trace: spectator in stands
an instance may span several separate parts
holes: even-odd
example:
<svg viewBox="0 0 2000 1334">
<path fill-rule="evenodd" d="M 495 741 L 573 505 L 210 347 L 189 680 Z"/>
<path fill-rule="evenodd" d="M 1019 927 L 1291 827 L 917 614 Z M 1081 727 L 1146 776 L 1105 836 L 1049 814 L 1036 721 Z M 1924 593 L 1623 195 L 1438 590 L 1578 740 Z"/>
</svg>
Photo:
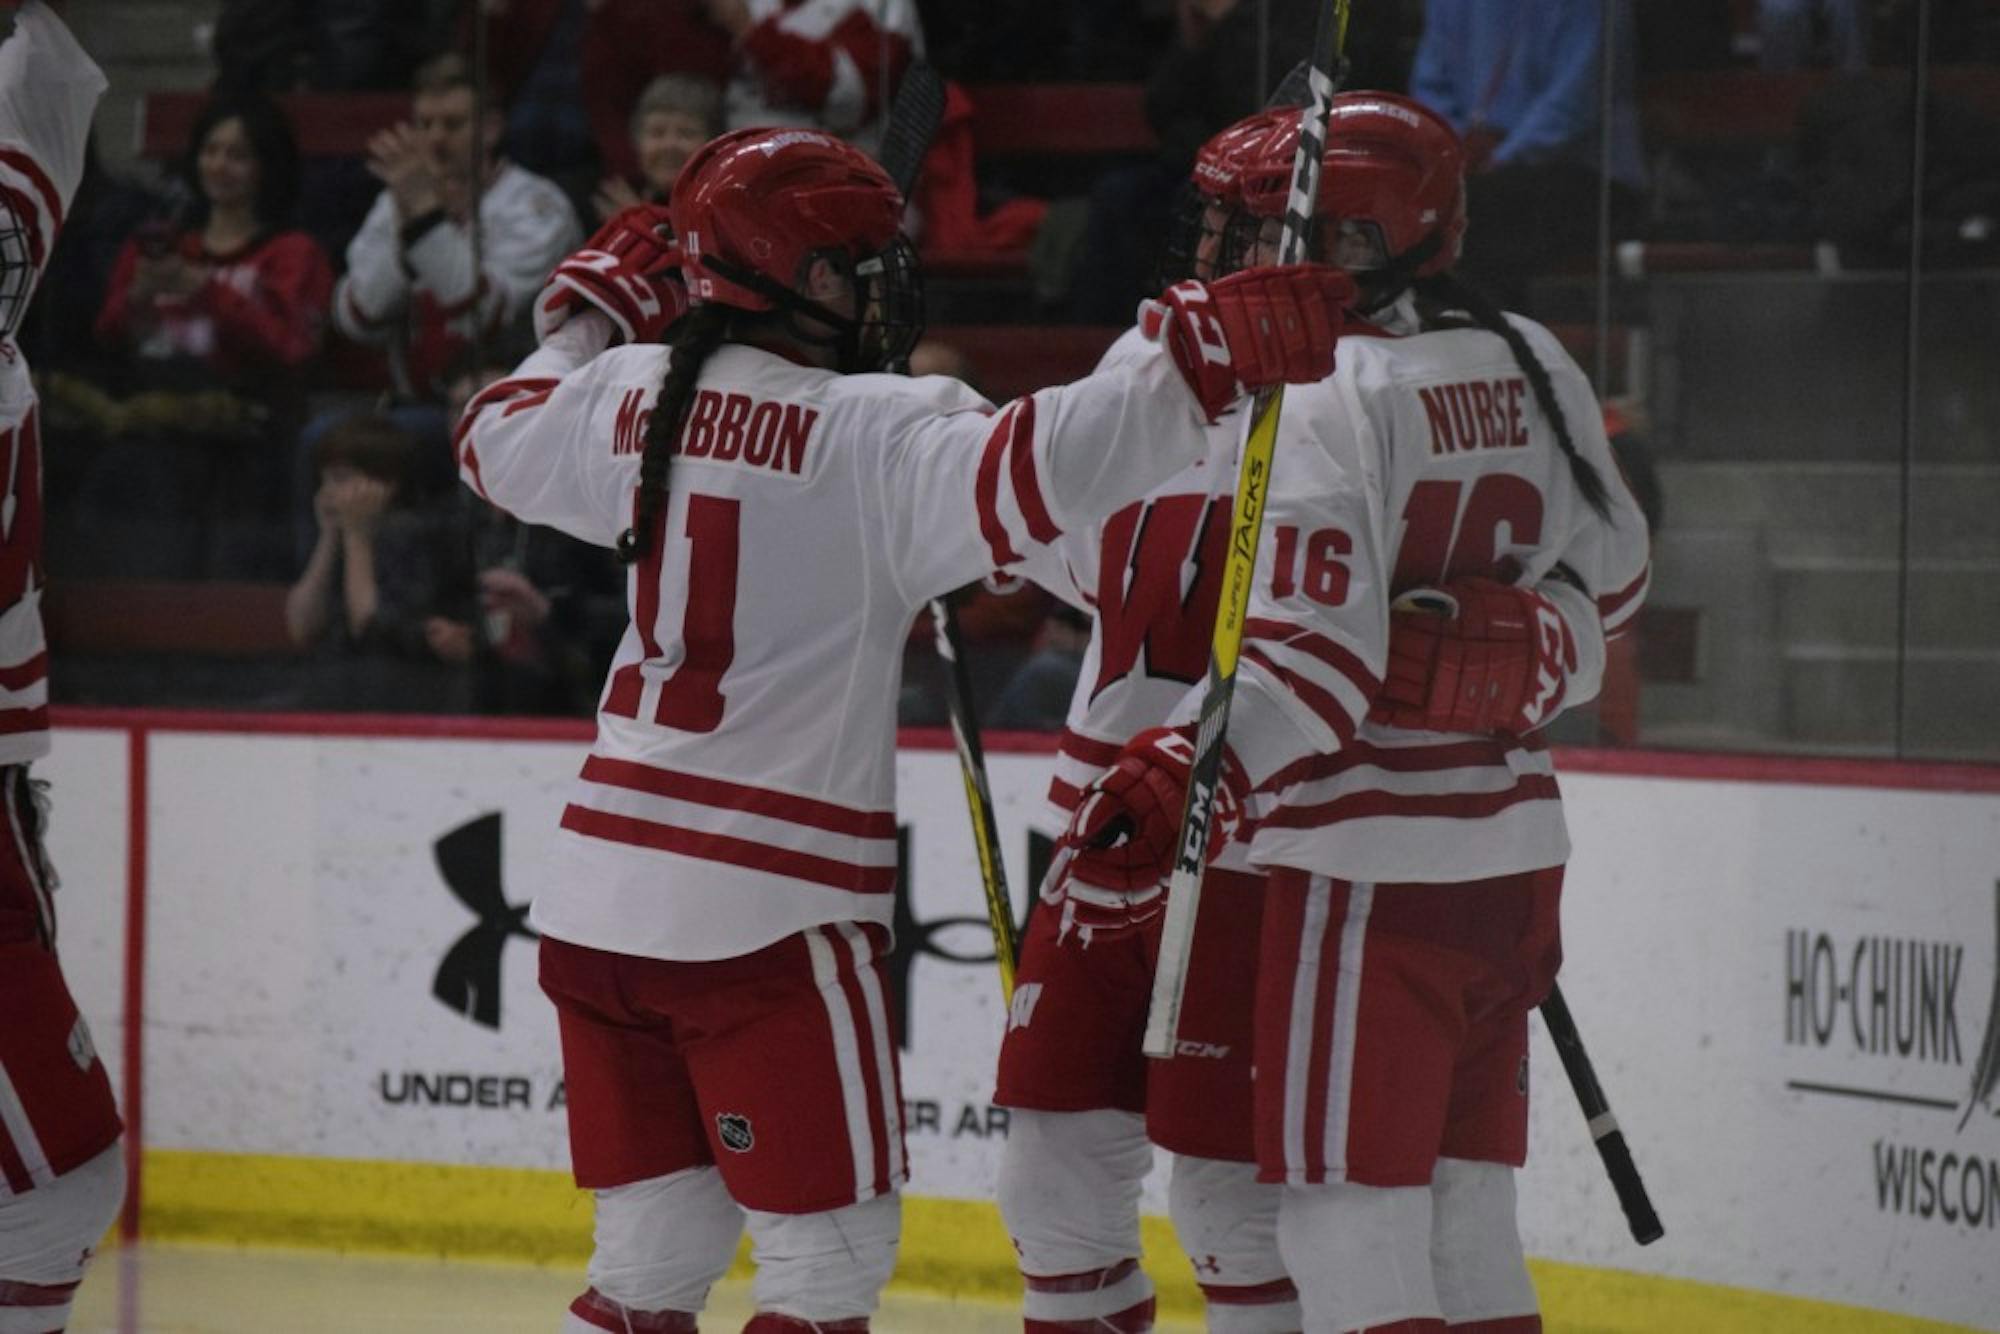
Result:
<svg viewBox="0 0 2000 1334">
<path fill-rule="evenodd" d="M 695 150 L 722 131 L 721 86 L 693 74 L 667 74 L 654 79 L 641 94 L 630 118 L 630 143 L 638 171 L 636 179 L 614 174 L 603 179 L 592 202 L 600 224 L 627 207 L 644 202 L 664 204 L 683 165 Z"/>
<path fill-rule="evenodd" d="M 811 125 L 842 136 L 872 154 L 879 146 L 885 110 L 911 59 L 922 52 L 922 36 L 914 0 L 702 0 L 709 18 L 735 41 L 736 65 L 725 94 L 725 116 L 728 129 L 776 125 Z"/>
<path fill-rule="evenodd" d="M 1467 210 L 1480 224 L 1469 230 L 1458 272 L 1511 309 L 1528 310 L 1528 280 L 1551 263 L 1591 252 L 1597 243 L 1600 185 L 1609 190 L 1614 235 L 1629 230 L 1641 212 L 1645 178 L 1639 138 L 1632 0 L 1427 0 L 1410 93 L 1446 117 L 1465 139 L 1468 173 Z M 1608 5 L 1614 14 L 1614 95 L 1612 124 L 1601 126 L 1600 54 Z M 1599 171 L 1608 155 L 1608 182 Z"/>
<path fill-rule="evenodd" d="M 1826 27 L 1829 62 L 1833 67 L 1851 72 L 1866 69 L 1869 63 L 1871 5 L 1864 0 L 1756 0 L 1759 67 L 1770 72 L 1796 71 L 1818 63 L 1815 59 L 1815 17 L 1822 19 Z"/>
<path fill-rule="evenodd" d="M 235 577 L 277 574 L 285 566 L 285 501 L 291 482 L 289 444 L 300 427 L 306 372 L 321 346 L 334 275 L 326 256 L 308 235 L 291 227 L 298 177 L 297 148 L 281 111 L 261 94 L 212 99 L 199 114 L 183 168 L 190 201 L 175 216 L 141 225 L 120 250 L 94 327 L 98 340 L 116 360 L 115 397 L 68 385 L 59 397 L 92 421 L 108 445 L 96 471 L 118 473 L 114 487 L 140 508 L 200 522 L 206 534 L 195 564 L 207 573 Z"/>
<path fill-rule="evenodd" d="M 1156 160 L 1105 173 L 1093 189 L 1072 272 L 1072 316 L 1083 323 L 1129 324 L 1138 300 L 1152 288 L 1152 270 L 1175 194 L 1186 180 L 1198 147 L 1221 128 L 1260 108 L 1270 90 L 1257 87 L 1260 70 L 1275 84 L 1310 46 L 1315 14 L 1309 5 L 1272 5 L 1268 24 L 1263 23 L 1256 0 L 1176 0 L 1177 40 L 1147 81 L 1144 111 L 1161 144 Z M 1260 32 L 1269 36 L 1260 53 Z"/>
<path fill-rule="evenodd" d="M 314 505 L 319 530 L 316 545 L 286 601 L 286 626 L 294 643 L 314 656 L 301 701 L 306 707 L 409 711 L 463 711 L 470 701 L 468 664 L 475 648 L 464 514 L 453 504 L 421 504 L 411 480 L 420 441 L 382 416 L 355 416 L 322 433 L 315 447 L 318 482 Z"/>
<path fill-rule="evenodd" d="M 1090 619 L 1074 608 L 1059 603 L 1052 608 L 1036 640 L 1034 650 L 1010 678 L 986 721 L 992 728 L 1007 730 L 1055 731 L 1063 728 L 1090 637 Z"/>
<path fill-rule="evenodd" d="M 348 270 L 336 294 L 335 317 L 341 332 L 360 342 L 389 346 L 397 387 L 402 396 L 439 401 L 442 376 L 465 346 L 493 334 L 526 309 L 556 263 L 583 239 L 576 215 L 559 187 L 498 157 L 501 114 L 491 107 L 479 118 L 471 69 L 464 57 L 447 53 L 421 67 L 414 84 L 413 120 L 382 131 L 369 144 L 369 170 L 386 186 L 347 252 Z M 442 409 L 436 413 L 438 439 L 444 430 Z"/>
<path fill-rule="evenodd" d="M 729 76 L 735 60 L 732 36 L 708 19 L 705 0 L 592 0 L 581 56 L 582 94 L 598 150 L 607 174 L 635 182 L 644 176 L 631 139 L 631 114 L 646 88 L 662 74 L 684 74 L 720 86 Z M 509 0 L 515 6 L 548 4 L 553 0 Z"/>
</svg>

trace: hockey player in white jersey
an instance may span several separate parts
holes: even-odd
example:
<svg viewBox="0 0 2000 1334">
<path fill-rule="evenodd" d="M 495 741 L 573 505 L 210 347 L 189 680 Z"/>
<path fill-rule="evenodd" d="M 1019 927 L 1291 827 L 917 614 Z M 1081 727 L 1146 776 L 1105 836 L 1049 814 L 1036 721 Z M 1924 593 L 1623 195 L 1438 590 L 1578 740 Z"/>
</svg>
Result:
<svg viewBox="0 0 2000 1334">
<path fill-rule="evenodd" d="M 1201 454 L 1204 428 L 1253 384 L 1316 380 L 1328 371 L 1346 280 L 1322 268 L 1265 269 L 1164 295 L 1151 351 L 1125 368 L 992 408 L 957 382 L 867 374 L 904 354 L 919 330 L 915 259 L 896 232 L 903 201 L 872 160 L 817 130 L 729 133 L 697 153 L 677 182 L 670 210 L 695 308 L 674 326 L 670 346 L 605 347 L 615 327 L 646 335 L 660 286 L 619 270 L 615 238 L 573 261 L 591 272 L 573 314 L 516 373 L 469 404 L 457 437 L 466 482 L 503 509 L 621 551 L 632 563 L 630 627 L 600 701 L 598 738 L 562 822 L 555 866 L 534 900 L 544 985 L 560 1012 L 575 1176 L 598 1196 L 591 1288 L 570 1308 L 566 1330 L 688 1330 L 747 1223 L 759 1269 L 752 1331 L 863 1330 L 894 1261 L 904 1160 L 898 1082 L 882 977 L 895 876 L 894 711 L 902 643 L 923 604 L 1131 501 Z"/>
<path fill-rule="evenodd" d="M 1545 994 L 1561 954 L 1556 909 L 1568 844 L 1552 767 L 1535 730 L 1597 689 L 1605 638 L 1629 627 L 1647 585 L 1646 526 L 1616 472 L 1586 380 L 1545 329 L 1493 310 L 1448 277 L 1465 224 L 1460 146 L 1448 126 L 1419 105 L 1388 94 L 1352 93 L 1334 99 L 1320 201 L 1323 252 L 1354 272 L 1377 336 L 1347 337 L 1333 377 L 1287 395 L 1231 722 L 1224 819 L 1266 790 L 1276 803 L 1253 807 L 1252 862 L 1270 870 L 1257 972 L 1254 1114 L 1260 1180 L 1282 1186 L 1277 1238 L 1310 1334 L 1531 1334 L 1541 1328 L 1514 1221 L 1513 1176 L 1526 1148 L 1526 1011 Z M 1154 730 L 1134 737 L 1082 795 L 1069 832 L 1063 910 L 1079 925 L 1116 938 L 1158 915 L 1188 773 L 1184 735 Z M 1274 249 L 1296 133 L 1273 136 L 1242 179 L 1249 222 Z M 1178 713 L 1193 718 L 1198 690 Z"/>
<path fill-rule="evenodd" d="M 1012 1110 L 999 1179 L 999 1202 L 1022 1268 L 1025 1334 L 1142 1334 L 1154 1324 L 1153 1284 L 1141 1266 L 1139 1200 L 1156 1143 L 1174 1152 L 1169 1202 L 1177 1237 L 1188 1252 L 1216 1334 L 1286 1334 L 1299 1328 L 1299 1305 L 1276 1246 L 1277 1188 L 1257 1183 L 1251 1111 L 1252 991 L 1244 982 L 1255 969 L 1263 888 L 1241 845 L 1221 852 L 1212 867 L 1190 970 L 1191 1001 L 1181 1060 L 1149 1062 L 1139 1050 L 1159 940 L 1156 928 L 1087 941 L 1051 904 L 1038 905 L 1023 941 L 1012 1014 L 1000 1053 L 995 1102 Z M 1211 425 L 1205 455 L 1133 505 L 1028 557 L 1022 572 L 1092 615 L 1091 636 L 1059 746 L 1048 802 L 1058 822 L 1068 820 L 1084 788 L 1133 735 L 1163 723 L 1205 668 L 1222 583 L 1243 412 Z M 1164 269 L 1169 275 L 1211 279 L 1236 267 L 1224 250 L 1228 220 L 1240 213 L 1240 173 L 1267 138 L 1300 114 L 1290 108 L 1254 115 L 1222 131 L 1201 148 L 1174 222 Z M 1121 365 L 1150 346 L 1136 327 L 1106 352 L 1102 367 Z"/>
<path fill-rule="evenodd" d="M 9 834 L 0 838 L 0 1330 L 10 1334 L 50 1334 L 63 1329 L 87 1260 L 117 1212 L 125 1186 L 120 1121 L 104 1065 L 65 982 L 56 953 L 55 879 L 42 847 L 43 802 L 28 765 L 49 752 L 46 643 L 38 604 L 44 587 L 42 461 L 36 395 L 14 338 L 81 178 L 91 120 L 106 80 L 50 7 L 38 0 L 21 4 L 0 3 L 0 26 L 14 25 L 0 45 L 0 465 L 5 478 L 0 500 L 0 807 Z"/>
</svg>

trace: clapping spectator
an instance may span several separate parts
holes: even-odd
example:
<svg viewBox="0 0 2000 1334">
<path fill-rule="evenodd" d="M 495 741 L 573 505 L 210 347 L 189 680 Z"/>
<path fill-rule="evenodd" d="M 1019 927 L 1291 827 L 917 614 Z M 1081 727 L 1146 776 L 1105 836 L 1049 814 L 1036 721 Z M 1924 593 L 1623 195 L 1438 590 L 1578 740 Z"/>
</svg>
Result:
<svg viewBox="0 0 2000 1334">
<path fill-rule="evenodd" d="M 464 58 L 450 53 L 425 64 L 416 77 L 412 120 L 381 132 L 369 144 L 369 169 L 385 186 L 347 253 L 348 270 L 336 295 L 335 318 L 343 334 L 365 343 L 390 345 L 399 390 L 407 396 L 435 399 L 441 392 L 441 378 L 458 353 L 474 339 L 492 334 L 525 309 L 555 264 L 582 240 L 577 217 L 561 190 L 551 182 L 504 161 L 496 154 L 503 122 L 494 108 L 479 117 L 471 70 Z"/>
<path fill-rule="evenodd" d="M 631 148 L 638 167 L 637 183 L 619 174 L 605 177 L 592 201 L 600 224 L 629 206 L 641 203 L 666 204 L 673 184 L 684 164 L 700 146 L 722 131 L 720 86 L 694 75 L 672 74 L 658 77 L 643 92 L 631 116 Z"/>
<path fill-rule="evenodd" d="M 1632 0 L 1429 0 L 1411 79 L 1411 94 L 1445 117 L 1464 139 L 1468 172 L 1467 210 L 1481 222 L 1468 232 L 1458 272 L 1511 309 L 1528 309 L 1528 280 L 1552 262 L 1590 252 L 1597 243 L 1599 188 L 1609 189 L 1614 233 L 1625 229 L 1640 215 L 1645 177 L 1639 140 Z M 1614 20 L 1614 93 L 1611 123 L 1601 124 L 1601 51 L 1608 5 Z M 1607 155 L 1603 136 L 1608 135 L 1609 181 L 1599 170 Z"/>
<path fill-rule="evenodd" d="M 272 101 L 255 94 L 210 101 L 198 117 L 183 170 L 189 202 L 177 216 L 144 224 L 118 254 L 94 331 L 112 361 L 115 395 L 75 382 L 57 387 L 57 401 L 93 426 L 105 445 L 78 500 L 83 510 L 144 511 L 156 521 L 178 525 L 178 559 L 150 551 L 148 569 L 247 577 L 277 573 L 284 553 L 284 499 L 290 483 L 290 441 L 298 431 L 307 367 L 320 350 L 334 276 L 326 256 L 308 235 L 289 226 L 296 198 L 298 157 L 289 127 Z"/>
<path fill-rule="evenodd" d="M 701 0 L 712 22 L 732 37 L 738 57 L 724 97 L 727 128 L 807 124 L 841 136 L 872 154 L 879 146 L 886 108 L 911 59 L 922 52 L 922 36 L 915 4 L 907 0 Z"/>
<path fill-rule="evenodd" d="M 286 597 L 286 622 L 292 642 L 313 655 L 302 702 L 308 707 L 414 711 L 462 711 L 470 701 L 468 664 L 477 648 L 463 517 L 452 502 L 423 502 L 411 479 L 418 441 L 383 417 L 358 415 L 322 433 L 315 449 L 318 483 L 313 506 L 319 534 L 305 569 Z"/>
</svg>

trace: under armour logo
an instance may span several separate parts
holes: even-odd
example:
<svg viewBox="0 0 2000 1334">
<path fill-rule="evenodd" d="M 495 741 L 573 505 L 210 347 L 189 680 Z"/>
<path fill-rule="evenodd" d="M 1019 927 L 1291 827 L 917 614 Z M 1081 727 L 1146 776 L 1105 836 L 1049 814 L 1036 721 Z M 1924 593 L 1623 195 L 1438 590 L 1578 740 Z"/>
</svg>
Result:
<svg viewBox="0 0 2000 1334">
<path fill-rule="evenodd" d="M 500 1025 L 501 1003 L 500 975 L 503 951 L 509 938 L 538 939 L 537 934 L 525 924 L 529 906 L 508 904 L 504 896 L 501 874 L 501 814 L 497 812 L 474 819 L 436 840 L 433 853 L 440 873 L 453 893 L 480 921 L 454 943 L 440 964 L 433 981 L 433 994 L 441 1003 L 475 1023 L 497 1029 Z"/>
<path fill-rule="evenodd" d="M 1222 1268 L 1218 1258 L 1211 1253 L 1191 1262 L 1197 1274 L 1219 1275 Z"/>
</svg>

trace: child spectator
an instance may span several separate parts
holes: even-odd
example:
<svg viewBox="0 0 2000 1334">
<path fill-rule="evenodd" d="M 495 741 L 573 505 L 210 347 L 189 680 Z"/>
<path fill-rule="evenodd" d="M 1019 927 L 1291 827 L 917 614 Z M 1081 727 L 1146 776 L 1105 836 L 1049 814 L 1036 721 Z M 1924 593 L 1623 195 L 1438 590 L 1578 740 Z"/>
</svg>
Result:
<svg viewBox="0 0 2000 1334">
<path fill-rule="evenodd" d="M 314 450 L 319 482 L 314 504 L 319 530 L 316 544 L 286 603 L 286 626 L 293 642 L 313 656 L 301 701 L 305 707 L 429 712 L 465 711 L 470 699 L 468 664 L 476 647 L 463 515 L 454 503 L 418 504 L 410 481 L 418 441 L 382 416 L 356 416 L 339 423 L 320 435 Z"/>
<path fill-rule="evenodd" d="M 213 99 L 198 117 L 183 167 L 191 205 L 174 217 L 144 224 L 125 242 L 115 262 L 94 332 L 110 358 L 113 395 L 74 384 L 56 391 L 105 444 L 83 484 L 80 506 L 142 511 L 178 527 L 181 573 L 247 577 L 280 573 L 285 549 L 284 500 L 291 482 L 289 444 L 300 426 L 306 371 L 321 347 L 333 280 L 330 262 L 310 236 L 289 226 L 296 199 L 299 154 L 282 112 L 260 94 Z M 161 574 L 160 551 L 152 550 L 147 572 Z"/>
<path fill-rule="evenodd" d="M 723 129 L 720 86 L 695 75 L 667 74 L 654 79 L 644 90 L 631 116 L 630 142 L 638 170 L 637 181 L 617 173 L 604 178 L 592 204 L 600 224 L 626 208 L 639 203 L 666 204 L 674 180 L 691 154 Z"/>
</svg>

